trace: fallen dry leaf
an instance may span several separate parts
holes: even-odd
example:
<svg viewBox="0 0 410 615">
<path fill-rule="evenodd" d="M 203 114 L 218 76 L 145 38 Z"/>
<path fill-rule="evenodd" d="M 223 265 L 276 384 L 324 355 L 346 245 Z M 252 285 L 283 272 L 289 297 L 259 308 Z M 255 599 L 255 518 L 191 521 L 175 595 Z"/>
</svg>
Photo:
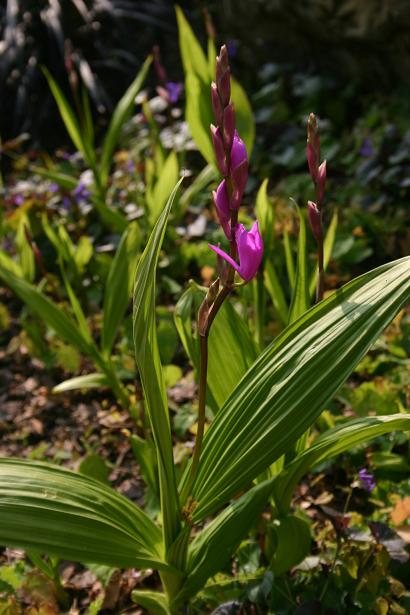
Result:
<svg viewBox="0 0 410 615">
<path fill-rule="evenodd" d="M 396 525 L 400 525 L 407 519 L 410 517 L 410 496 L 406 496 L 406 497 L 398 501 L 390 514 L 392 522 Z"/>
</svg>

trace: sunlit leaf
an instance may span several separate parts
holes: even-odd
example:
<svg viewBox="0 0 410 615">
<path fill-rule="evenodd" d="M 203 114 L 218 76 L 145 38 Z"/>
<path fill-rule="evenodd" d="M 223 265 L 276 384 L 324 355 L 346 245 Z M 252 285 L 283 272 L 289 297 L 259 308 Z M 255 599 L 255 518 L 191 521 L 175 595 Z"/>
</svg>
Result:
<svg viewBox="0 0 410 615">
<path fill-rule="evenodd" d="M 263 352 L 238 385 L 216 417 L 205 435 L 202 457 L 192 495 L 197 503 L 193 518 L 199 520 L 213 512 L 242 489 L 286 451 L 314 421 L 372 344 L 410 297 L 410 258 L 406 257 L 378 268 L 350 282 L 313 308 L 291 325 Z"/>
</svg>

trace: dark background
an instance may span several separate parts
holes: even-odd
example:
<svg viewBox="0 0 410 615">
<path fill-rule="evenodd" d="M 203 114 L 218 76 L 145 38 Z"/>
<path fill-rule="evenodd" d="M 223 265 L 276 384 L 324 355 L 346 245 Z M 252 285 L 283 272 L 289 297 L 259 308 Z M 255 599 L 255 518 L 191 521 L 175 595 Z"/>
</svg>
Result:
<svg viewBox="0 0 410 615">
<path fill-rule="evenodd" d="M 183 78 L 179 55 L 176 21 L 172 2 L 163 0 L 3 0 L 0 10 L 0 131 L 3 142 L 26 131 L 31 135 L 30 147 L 51 149 L 67 144 L 67 137 L 39 66 L 46 65 L 70 97 L 66 63 L 68 56 L 86 85 L 93 101 L 96 124 L 103 126 L 111 110 L 130 82 L 154 44 L 158 44 L 170 79 L 177 81 Z M 273 63 L 283 76 L 286 89 L 286 77 L 299 72 L 322 79 L 326 92 L 322 104 L 326 106 L 326 114 L 336 123 L 348 123 L 359 113 L 369 97 L 400 92 L 404 99 L 408 94 L 410 75 L 410 0 L 309 0 L 294 2 L 285 0 L 210 0 L 201 2 L 193 0 L 180 2 L 197 36 L 205 43 L 206 37 L 204 10 L 208 11 L 214 24 L 217 44 L 228 40 L 233 51 L 233 68 L 251 98 L 257 89 L 260 70 L 264 65 Z M 343 107 L 338 103 L 341 96 L 344 100 Z"/>
</svg>

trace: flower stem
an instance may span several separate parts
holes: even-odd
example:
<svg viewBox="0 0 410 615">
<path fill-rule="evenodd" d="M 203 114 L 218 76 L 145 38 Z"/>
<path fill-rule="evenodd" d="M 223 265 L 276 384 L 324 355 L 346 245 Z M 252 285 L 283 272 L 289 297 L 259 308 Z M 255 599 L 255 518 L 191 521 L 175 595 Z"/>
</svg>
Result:
<svg viewBox="0 0 410 615">
<path fill-rule="evenodd" d="M 323 235 L 318 239 L 317 244 L 318 248 L 317 252 L 318 256 L 318 275 L 316 289 L 316 303 L 320 302 L 323 298 L 324 288 L 324 256 Z"/>
</svg>

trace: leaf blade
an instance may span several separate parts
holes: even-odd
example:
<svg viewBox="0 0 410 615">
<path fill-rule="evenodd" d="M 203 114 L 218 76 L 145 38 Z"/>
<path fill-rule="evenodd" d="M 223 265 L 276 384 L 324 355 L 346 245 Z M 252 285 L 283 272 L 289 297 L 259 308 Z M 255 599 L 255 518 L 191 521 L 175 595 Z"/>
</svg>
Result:
<svg viewBox="0 0 410 615">
<path fill-rule="evenodd" d="M 151 566 L 168 567 L 161 559 L 161 537 L 159 528 L 136 506 L 110 488 L 90 478 L 50 464 L 22 460 L 0 459 L 0 512 L 2 520 L 0 527 L 0 543 L 48 553 L 82 562 L 92 561 L 113 566 Z"/>
<path fill-rule="evenodd" d="M 410 296 L 410 258 L 406 257 L 378 268 L 352 281 L 306 313 L 297 321 L 288 327 L 260 356 L 241 381 L 211 425 L 205 436 L 201 462 L 192 496 L 198 503 L 193 516 L 198 520 L 214 511 L 243 488 L 263 470 L 284 453 L 313 422 L 373 342 Z"/>
</svg>

